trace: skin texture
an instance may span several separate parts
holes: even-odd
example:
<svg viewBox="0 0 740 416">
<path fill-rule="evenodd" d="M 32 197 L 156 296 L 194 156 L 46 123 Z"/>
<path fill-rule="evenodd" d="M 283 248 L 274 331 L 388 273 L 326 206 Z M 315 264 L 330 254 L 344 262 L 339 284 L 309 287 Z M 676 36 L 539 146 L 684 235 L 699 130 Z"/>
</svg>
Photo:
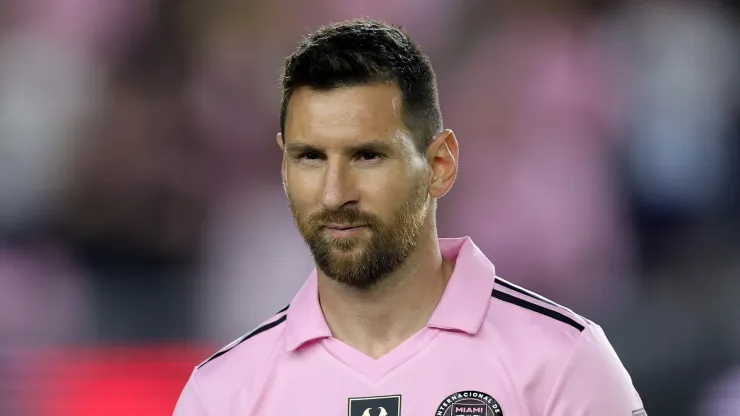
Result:
<svg viewBox="0 0 740 416">
<path fill-rule="evenodd" d="M 385 83 L 346 87 L 324 91 L 302 88 L 295 91 L 289 103 L 284 138 L 278 134 L 277 141 L 283 151 L 282 175 L 286 192 L 297 227 L 313 254 L 319 275 L 319 297 L 328 323 L 335 337 L 373 357 L 381 356 L 424 326 L 439 300 L 452 270 L 452 264 L 442 259 L 438 245 L 434 217 L 436 201 L 449 191 L 457 174 L 458 145 L 454 134 L 448 130 L 440 132 L 424 154 L 417 151 L 412 135 L 402 123 L 402 100 L 396 84 Z"/>
</svg>

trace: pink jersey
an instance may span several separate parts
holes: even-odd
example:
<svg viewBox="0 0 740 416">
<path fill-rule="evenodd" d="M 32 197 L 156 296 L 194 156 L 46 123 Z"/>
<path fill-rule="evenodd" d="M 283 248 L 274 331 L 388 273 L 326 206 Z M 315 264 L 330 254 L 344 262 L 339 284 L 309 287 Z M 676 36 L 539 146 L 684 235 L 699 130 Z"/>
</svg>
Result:
<svg viewBox="0 0 740 416">
<path fill-rule="evenodd" d="M 174 412 L 175 416 L 278 416 L 282 415 L 415 416 L 586 416 L 644 416 L 643 404 L 628 374 L 599 326 L 563 307 L 495 276 L 495 268 L 469 238 L 439 240 L 443 256 L 455 262 L 454 272 L 437 307 L 425 328 L 383 357 L 375 360 L 333 338 L 324 318 L 317 296 L 317 273 L 312 273 L 291 304 L 255 330 L 233 342 L 197 367 L 184 389 Z"/>
</svg>

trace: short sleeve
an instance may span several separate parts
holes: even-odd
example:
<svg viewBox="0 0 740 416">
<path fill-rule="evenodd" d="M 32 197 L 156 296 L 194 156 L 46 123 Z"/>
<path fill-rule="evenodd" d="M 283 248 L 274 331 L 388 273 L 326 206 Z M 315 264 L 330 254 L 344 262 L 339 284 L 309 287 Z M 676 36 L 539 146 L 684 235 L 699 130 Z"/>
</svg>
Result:
<svg viewBox="0 0 740 416">
<path fill-rule="evenodd" d="M 544 412 L 544 416 L 647 416 L 640 397 L 633 385 L 631 378 L 599 325 L 591 324 L 584 329 L 577 345 L 554 386 Z"/>
<path fill-rule="evenodd" d="M 196 371 L 194 370 L 182 391 L 175 408 L 173 416 L 209 416 L 203 397 L 202 392 L 198 384 L 196 377 Z"/>
</svg>

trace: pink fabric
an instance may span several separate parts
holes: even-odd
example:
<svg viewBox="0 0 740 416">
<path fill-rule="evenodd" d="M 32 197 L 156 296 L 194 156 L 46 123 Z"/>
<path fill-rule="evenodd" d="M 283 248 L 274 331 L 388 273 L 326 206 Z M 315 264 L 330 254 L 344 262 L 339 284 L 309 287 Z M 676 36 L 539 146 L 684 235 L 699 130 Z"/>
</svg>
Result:
<svg viewBox="0 0 740 416">
<path fill-rule="evenodd" d="M 494 267 L 469 238 L 440 240 L 443 256 L 456 262 L 455 270 L 439 304 L 426 326 L 400 346 L 379 359 L 370 358 L 332 337 L 319 305 L 316 272 L 312 273 L 286 312 L 278 313 L 250 338 L 238 340 L 225 348 L 222 354 L 196 368 L 184 389 L 174 412 L 175 416 L 317 414 L 357 416 L 384 413 L 379 408 L 382 403 L 387 415 L 425 416 L 459 414 L 453 409 L 488 409 L 486 413 L 469 414 L 576 416 L 582 415 L 625 416 L 643 407 L 626 371 L 599 327 L 564 308 L 551 304 L 496 277 Z"/>
</svg>

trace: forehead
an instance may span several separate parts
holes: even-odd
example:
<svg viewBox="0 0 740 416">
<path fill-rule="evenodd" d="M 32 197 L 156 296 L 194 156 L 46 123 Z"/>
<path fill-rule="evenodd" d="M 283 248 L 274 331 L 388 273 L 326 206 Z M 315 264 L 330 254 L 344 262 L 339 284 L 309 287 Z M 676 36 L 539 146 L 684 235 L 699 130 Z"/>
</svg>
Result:
<svg viewBox="0 0 740 416">
<path fill-rule="evenodd" d="M 402 120 L 402 99 L 398 87 L 393 84 L 372 84 L 368 85 L 346 87 L 319 91 L 307 88 L 301 88 L 295 91 L 290 99 L 285 128 L 286 141 L 298 140 L 315 144 L 329 146 L 348 144 L 352 145 L 365 140 L 390 140 L 407 136 Z"/>
</svg>

